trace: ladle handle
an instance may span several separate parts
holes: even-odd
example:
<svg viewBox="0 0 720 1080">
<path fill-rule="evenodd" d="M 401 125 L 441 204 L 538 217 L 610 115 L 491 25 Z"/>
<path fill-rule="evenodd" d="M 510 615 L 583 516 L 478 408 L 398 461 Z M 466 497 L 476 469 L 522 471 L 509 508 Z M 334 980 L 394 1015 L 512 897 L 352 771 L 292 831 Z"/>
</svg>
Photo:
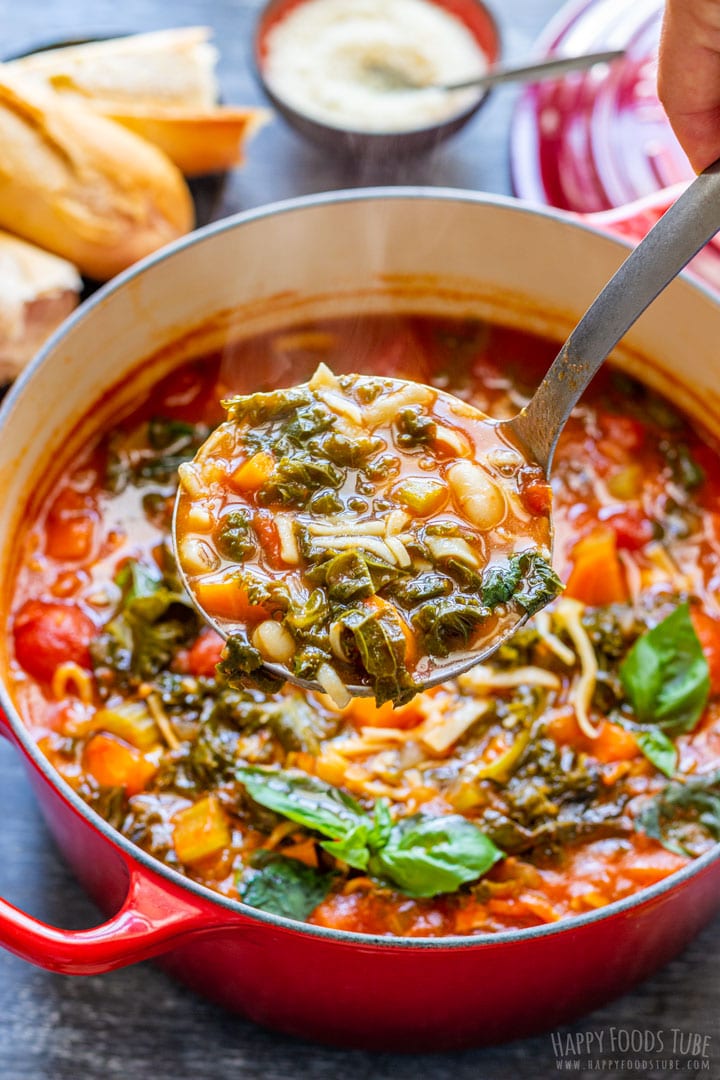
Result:
<svg viewBox="0 0 720 1080">
<path fill-rule="evenodd" d="M 720 159 L 702 172 L 666 212 L 631 253 L 592 303 L 566 341 L 530 402 L 507 426 L 534 459 L 549 471 L 559 435 L 574 406 L 607 356 L 648 306 L 720 228 Z"/>
</svg>

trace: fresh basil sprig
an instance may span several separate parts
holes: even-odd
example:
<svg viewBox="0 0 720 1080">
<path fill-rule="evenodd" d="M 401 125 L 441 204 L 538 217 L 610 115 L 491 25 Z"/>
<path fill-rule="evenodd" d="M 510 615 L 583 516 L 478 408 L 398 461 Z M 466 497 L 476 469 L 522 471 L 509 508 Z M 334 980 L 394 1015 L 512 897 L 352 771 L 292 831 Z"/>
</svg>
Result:
<svg viewBox="0 0 720 1080">
<path fill-rule="evenodd" d="M 642 724 L 655 724 L 666 733 L 677 734 L 692 731 L 700 718 L 708 698 L 710 688 L 709 667 L 691 620 L 689 606 L 685 603 L 678 607 L 660 623 L 637 639 L 620 667 L 620 679 L 638 720 Z"/>
<path fill-rule="evenodd" d="M 393 824 L 387 805 L 381 801 L 376 802 L 372 814 L 367 814 L 354 799 L 320 780 L 299 771 L 284 771 L 247 766 L 236 769 L 236 776 L 256 802 L 331 839 L 322 843 L 324 849 L 355 868 L 367 871 L 413 897 L 427 897 L 454 891 L 463 883 L 476 880 L 505 855 L 480 829 L 460 815 L 429 816 L 417 814 Z"/>
<path fill-rule="evenodd" d="M 660 841 L 667 850 L 685 856 L 696 857 L 708 848 L 713 841 L 720 841 L 720 769 L 710 773 L 697 775 L 682 781 L 671 782 L 645 806 L 636 823 L 651 837 Z"/>
</svg>

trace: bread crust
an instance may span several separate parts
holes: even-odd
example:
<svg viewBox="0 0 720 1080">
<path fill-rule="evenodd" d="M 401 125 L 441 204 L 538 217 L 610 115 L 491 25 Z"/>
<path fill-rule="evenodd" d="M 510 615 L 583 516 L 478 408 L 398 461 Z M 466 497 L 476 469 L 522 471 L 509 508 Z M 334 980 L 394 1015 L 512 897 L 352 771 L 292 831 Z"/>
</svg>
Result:
<svg viewBox="0 0 720 1080">
<path fill-rule="evenodd" d="M 134 133 L 77 101 L 68 100 L 32 82 L 0 71 L 0 225 L 75 264 L 84 275 L 101 280 L 108 279 L 149 253 L 189 231 L 195 222 L 191 195 L 179 170 L 162 151 Z"/>
</svg>

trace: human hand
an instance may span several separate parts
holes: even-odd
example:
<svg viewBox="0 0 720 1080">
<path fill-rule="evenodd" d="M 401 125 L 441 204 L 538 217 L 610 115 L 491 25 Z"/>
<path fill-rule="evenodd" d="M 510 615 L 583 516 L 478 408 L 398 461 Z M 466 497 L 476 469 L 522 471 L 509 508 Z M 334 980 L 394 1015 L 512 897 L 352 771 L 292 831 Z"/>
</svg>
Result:
<svg viewBox="0 0 720 1080">
<path fill-rule="evenodd" d="M 694 168 L 698 172 L 720 157 L 720 0 L 666 0 L 659 55 L 658 92 L 675 134 Z"/>
</svg>

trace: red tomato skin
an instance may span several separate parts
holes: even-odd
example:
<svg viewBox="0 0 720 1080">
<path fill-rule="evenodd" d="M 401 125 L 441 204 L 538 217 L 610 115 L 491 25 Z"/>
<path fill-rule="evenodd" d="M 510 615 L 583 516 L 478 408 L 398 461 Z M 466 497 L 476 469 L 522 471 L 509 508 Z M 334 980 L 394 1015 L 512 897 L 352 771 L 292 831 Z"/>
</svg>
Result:
<svg viewBox="0 0 720 1080">
<path fill-rule="evenodd" d="M 627 451 L 637 451 L 641 449 L 645 441 L 646 435 L 645 425 L 640 421 L 632 417 L 611 413 L 603 413 L 598 416 L 599 425 L 605 438 L 618 447 Z"/>
<path fill-rule="evenodd" d="M 89 643 L 97 633 L 96 624 L 76 605 L 36 600 L 30 600 L 23 605 L 16 615 L 13 628 L 16 659 L 27 673 L 41 682 L 50 682 L 57 666 L 62 663 L 73 662 L 85 668 L 91 667 Z"/>
<path fill-rule="evenodd" d="M 222 651 L 225 645 L 224 639 L 213 629 L 205 626 L 192 646 L 188 651 L 185 663 L 187 672 L 197 677 L 214 677 L 215 669 L 220 660 Z"/>
<path fill-rule="evenodd" d="M 635 551 L 640 549 L 650 542 L 654 536 L 653 524 L 638 511 L 633 509 L 629 509 L 619 513 L 613 514 L 603 522 L 615 532 L 617 548 L 621 550 Z"/>
<path fill-rule="evenodd" d="M 691 607 L 691 620 L 708 664 L 710 681 L 710 692 L 713 697 L 720 695 L 720 622 L 697 607 Z"/>
</svg>

